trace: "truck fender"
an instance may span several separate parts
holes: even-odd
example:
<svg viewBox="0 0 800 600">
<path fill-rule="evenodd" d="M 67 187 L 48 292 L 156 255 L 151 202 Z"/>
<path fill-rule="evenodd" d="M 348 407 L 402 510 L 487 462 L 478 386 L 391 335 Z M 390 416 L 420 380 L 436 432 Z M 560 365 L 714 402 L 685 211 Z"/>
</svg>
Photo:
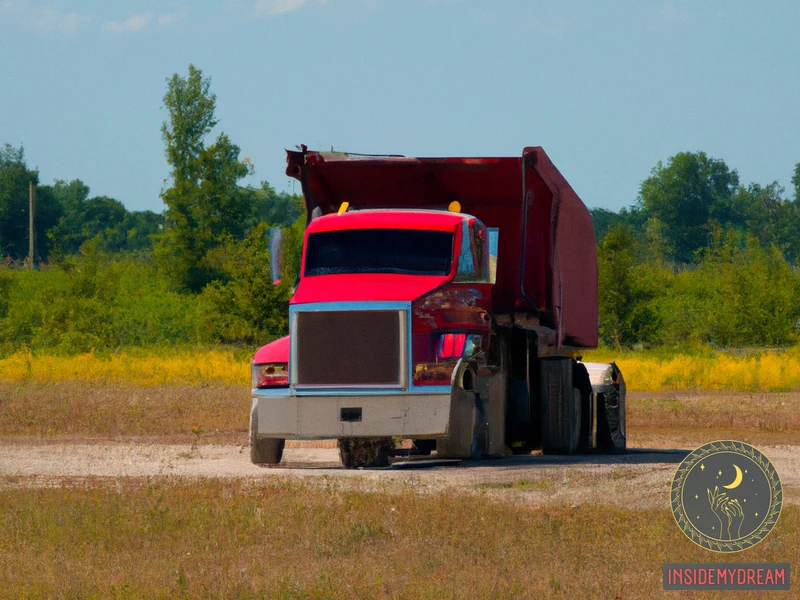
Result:
<svg viewBox="0 0 800 600">
<path fill-rule="evenodd" d="M 462 359 L 457 363 L 451 382 L 451 398 L 448 431 L 448 437 L 437 441 L 437 456 L 449 458 L 478 458 L 486 456 L 502 456 L 504 448 L 505 379 L 500 371 L 493 372 L 481 367 L 474 361 L 466 361 Z"/>
</svg>

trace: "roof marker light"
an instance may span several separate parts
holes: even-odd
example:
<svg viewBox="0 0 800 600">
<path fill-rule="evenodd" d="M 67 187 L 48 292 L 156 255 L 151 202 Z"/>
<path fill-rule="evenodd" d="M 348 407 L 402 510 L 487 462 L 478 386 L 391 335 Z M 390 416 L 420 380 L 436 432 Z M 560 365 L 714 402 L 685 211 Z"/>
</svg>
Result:
<svg viewBox="0 0 800 600">
<path fill-rule="evenodd" d="M 462 212 L 461 211 L 461 205 L 459 201 L 455 200 L 451 202 L 450 203 L 448 207 L 448 211 L 458 213 Z"/>
<path fill-rule="evenodd" d="M 349 202 L 345 201 L 340 206 L 338 210 L 338 214 L 340 214 L 340 215 L 344 213 L 348 210 L 349 206 Z"/>
</svg>

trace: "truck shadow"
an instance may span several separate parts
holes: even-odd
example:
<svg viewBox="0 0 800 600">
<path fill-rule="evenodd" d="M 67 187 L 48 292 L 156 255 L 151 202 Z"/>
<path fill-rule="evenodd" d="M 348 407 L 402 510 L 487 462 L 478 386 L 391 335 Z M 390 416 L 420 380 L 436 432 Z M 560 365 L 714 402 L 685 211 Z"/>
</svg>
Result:
<svg viewBox="0 0 800 600">
<path fill-rule="evenodd" d="M 537 466 L 571 465 L 658 464 L 679 464 L 692 451 L 683 449 L 662 449 L 637 448 L 628 450 L 624 453 L 614 454 L 591 453 L 576 455 L 523 455 L 475 460 L 449 461 L 439 461 L 434 455 L 429 459 L 418 459 L 396 462 L 390 467 L 393 469 L 410 469 L 456 467 L 463 468 L 490 468 L 494 467 L 506 469 L 522 468 L 529 468 Z"/>
</svg>

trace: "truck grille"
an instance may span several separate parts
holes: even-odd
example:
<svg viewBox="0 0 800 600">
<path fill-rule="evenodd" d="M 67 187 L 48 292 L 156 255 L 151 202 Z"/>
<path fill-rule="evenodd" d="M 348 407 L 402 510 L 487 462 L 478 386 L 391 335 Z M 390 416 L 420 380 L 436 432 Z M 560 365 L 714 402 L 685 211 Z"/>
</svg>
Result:
<svg viewBox="0 0 800 600">
<path fill-rule="evenodd" d="M 319 387 L 369 387 L 374 386 L 401 387 L 403 382 L 403 320 L 401 311 L 371 311 L 298 312 L 293 341 L 295 348 L 295 385 Z"/>
</svg>

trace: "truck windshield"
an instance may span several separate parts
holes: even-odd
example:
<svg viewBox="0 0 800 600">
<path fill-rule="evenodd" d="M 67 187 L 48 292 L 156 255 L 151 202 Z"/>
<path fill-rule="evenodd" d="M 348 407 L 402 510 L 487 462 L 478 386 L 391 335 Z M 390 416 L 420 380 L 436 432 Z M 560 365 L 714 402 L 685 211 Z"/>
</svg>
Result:
<svg viewBox="0 0 800 600">
<path fill-rule="evenodd" d="M 420 275 L 445 276 L 450 272 L 453 252 L 453 232 L 442 231 L 396 229 L 356 229 L 315 233 L 308 236 L 304 276 L 362 273 L 386 273 Z"/>
</svg>

